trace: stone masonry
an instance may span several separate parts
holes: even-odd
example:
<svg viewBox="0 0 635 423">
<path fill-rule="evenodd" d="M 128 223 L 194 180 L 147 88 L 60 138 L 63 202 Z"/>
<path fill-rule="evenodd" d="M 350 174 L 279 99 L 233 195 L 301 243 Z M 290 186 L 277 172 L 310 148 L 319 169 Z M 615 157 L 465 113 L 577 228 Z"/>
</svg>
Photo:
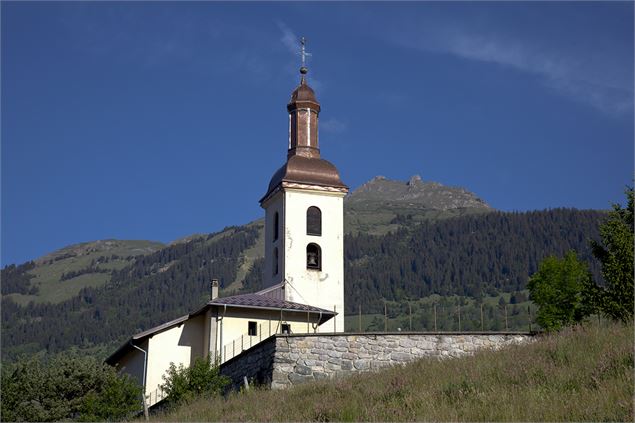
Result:
<svg viewBox="0 0 635 423">
<path fill-rule="evenodd" d="M 276 389 L 284 388 L 310 381 L 342 376 L 355 372 L 376 370 L 390 365 L 401 365 L 420 358 L 429 357 L 441 358 L 458 357 L 483 349 L 497 349 L 507 345 L 528 342 L 534 337 L 527 333 L 398 333 L 356 334 L 316 334 L 276 335 L 245 351 L 222 365 L 221 372 L 232 379 L 234 387 L 238 387 L 246 376 L 249 381 Z"/>
</svg>

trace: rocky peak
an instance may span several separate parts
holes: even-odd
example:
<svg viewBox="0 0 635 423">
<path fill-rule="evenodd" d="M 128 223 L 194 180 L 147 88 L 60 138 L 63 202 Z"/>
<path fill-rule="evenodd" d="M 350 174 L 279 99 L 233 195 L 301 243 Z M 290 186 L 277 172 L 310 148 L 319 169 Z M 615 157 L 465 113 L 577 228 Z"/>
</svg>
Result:
<svg viewBox="0 0 635 423">
<path fill-rule="evenodd" d="M 409 185 L 407 186 L 415 186 L 420 183 L 423 183 L 422 179 L 420 175 L 413 175 L 409 180 L 407 184 Z"/>
<path fill-rule="evenodd" d="M 420 209 L 444 210 L 466 208 L 492 209 L 489 205 L 473 193 L 461 187 L 449 187 L 436 182 L 425 181 L 418 175 L 414 175 L 406 182 L 388 179 L 382 176 L 377 176 L 361 186 L 350 194 L 346 199 L 348 207 L 370 203 L 398 205 Z"/>
</svg>

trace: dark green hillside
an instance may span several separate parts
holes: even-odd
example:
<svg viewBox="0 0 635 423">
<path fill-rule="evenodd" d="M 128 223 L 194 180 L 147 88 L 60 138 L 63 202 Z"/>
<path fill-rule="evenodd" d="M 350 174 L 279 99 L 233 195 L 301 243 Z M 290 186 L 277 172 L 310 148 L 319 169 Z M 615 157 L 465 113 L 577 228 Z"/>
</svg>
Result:
<svg viewBox="0 0 635 423">
<path fill-rule="evenodd" d="M 20 306 L 6 296 L 2 302 L 2 359 L 13 359 L 17 353 L 31 353 L 43 350 L 52 353 L 73 347 L 88 348 L 106 344 L 112 347 L 134 333 L 175 318 L 200 306 L 207 299 L 210 277 L 218 277 L 223 284 L 235 279 L 241 253 L 255 243 L 260 227 L 252 225 L 240 228 L 228 228 L 220 234 L 215 234 L 176 244 L 136 259 L 133 263 L 113 272 L 111 280 L 105 287 L 84 287 L 77 296 L 57 304 L 42 304 L 30 303 L 26 306 Z"/>
<path fill-rule="evenodd" d="M 588 240 L 599 239 L 598 222 L 605 216 L 604 212 L 567 209 L 517 213 L 494 212 L 426 222 L 412 227 L 405 227 L 382 236 L 363 234 L 345 236 L 345 277 L 346 313 L 356 313 L 361 305 L 365 314 L 383 313 L 384 301 L 401 302 L 417 299 L 435 294 L 446 296 L 456 295 L 477 298 L 524 290 L 529 276 L 537 270 L 538 263 L 548 255 L 562 255 L 571 248 L 578 251 L 582 259 L 588 261 L 597 280 L 601 279 L 598 264 L 591 256 Z M 243 290 L 247 291 L 260 289 L 260 275 L 262 271 L 262 261 L 256 261 L 251 273 L 245 278 Z"/>
<path fill-rule="evenodd" d="M 408 226 L 384 236 L 358 234 L 345 237 L 346 264 L 345 271 L 347 312 L 356 313 L 361 304 L 365 314 L 382 313 L 384 300 L 400 302 L 436 294 L 470 296 L 491 295 L 522 290 L 538 262 L 547 254 L 561 254 L 570 248 L 578 250 L 582 257 L 588 257 L 588 239 L 597 237 L 597 223 L 604 214 L 596 211 L 552 210 L 526 213 L 488 213 Z M 31 353 L 42 350 L 50 352 L 62 351 L 72 346 L 83 348 L 112 347 L 134 333 L 179 316 L 200 306 L 208 296 L 208 284 L 211 277 L 220 277 L 224 293 L 238 289 L 252 291 L 259 289 L 262 261 L 259 257 L 262 222 L 231 228 L 219 233 L 174 244 L 153 253 L 137 257 L 124 267 L 112 270 L 109 282 L 104 286 L 82 288 L 78 295 L 59 303 L 30 303 L 23 307 L 5 295 L 2 304 L 2 359 L 10 359 L 20 352 Z"/>
<path fill-rule="evenodd" d="M 361 304 L 365 314 L 382 313 L 384 301 L 401 302 L 435 294 L 478 297 L 522 290 L 538 262 L 548 254 L 561 254 L 571 248 L 580 252 L 581 257 L 588 257 L 588 239 L 597 237 L 597 223 L 604 214 L 596 211 L 552 210 L 526 213 L 491 213 L 447 219 L 404 228 L 383 236 L 359 234 L 345 237 L 346 312 L 356 313 Z M 138 258 L 126 266 L 112 272 L 111 280 L 103 287 L 84 287 L 78 295 L 57 304 L 30 304 L 21 307 L 8 296 L 2 297 L 2 352 L 4 360 L 21 352 L 30 353 L 42 350 L 57 352 L 71 347 L 90 348 L 106 345 L 113 346 L 132 334 L 177 317 L 200 306 L 208 296 L 208 284 L 211 277 L 220 277 L 225 292 L 237 289 L 252 291 L 259 289 L 262 262 L 257 253 L 263 223 L 258 222 L 246 226 L 230 228 L 222 232 L 176 244 Z"/>
<path fill-rule="evenodd" d="M 537 270 L 538 263 L 548 255 L 562 255 L 571 248 L 578 251 L 581 258 L 588 261 L 596 278 L 600 280 L 598 264 L 591 256 L 588 240 L 599 238 L 598 222 L 605 214 L 601 212 L 558 209 L 523 213 L 507 213 L 497 212 L 424 223 L 413 229 L 402 229 L 384 236 L 360 234 L 348 237 L 345 242 L 346 312 L 355 312 L 360 304 L 369 312 L 383 312 L 383 300 L 402 301 L 438 294 L 442 296 L 458 295 L 476 298 L 503 292 L 513 292 L 525 289 L 528 277 Z"/>
</svg>

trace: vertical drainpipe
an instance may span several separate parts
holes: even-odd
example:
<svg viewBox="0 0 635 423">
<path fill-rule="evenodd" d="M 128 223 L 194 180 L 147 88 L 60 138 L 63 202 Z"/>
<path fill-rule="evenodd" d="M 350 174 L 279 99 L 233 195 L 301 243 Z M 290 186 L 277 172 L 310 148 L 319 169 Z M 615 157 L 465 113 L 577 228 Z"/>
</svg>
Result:
<svg viewBox="0 0 635 423">
<path fill-rule="evenodd" d="M 147 352 L 141 348 L 135 345 L 130 340 L 129 344 L 134 348 L 140 351 L 144 354 L 144 358 L 143 377 L 142 376 L 143 384 L 142 382 L 143 390 L 142 396 L 144 416 L 146 421 L 148 420 L 148 408 L 146 400 L 146 384 L 147 362 Z"/>
<path fill-rule="evenodd" d="M 130 341 L 130 345 L 140 351 L 144 354 L 144 362 L 142 382 L 144 395 L 145 397 L 146 387 L 146 382 L 147 362 L 147 352 L 141 348 L 137 346 Z"/>
<path fill-rule="evenodd" d="M 224 358 L 225 360 L 226 358 L 227 357 L 223 357 L 223 322 L 226 311 L 227 306 L 228 305 L 224 304 L 223 315 L 219 318 L 217 318 L 217 325 L 219 320 L 220 322 L 220 335 L 219 333 L 220 340 L 219 353 L 220 357 L 219 364 L 222 364 Z M 215 343 L 217 342 L 217 338 L 215 336 Z"/>
<path fill-rule="evenodd" d="M 206 318 L 209 325 L 209 329 L 207 334 L 208 338 L 207 353 L 208 360 L 214 359 L 214 362 L 218 361 L 218 357 L 219 353 L 218 348 L 218 321 L 220 320 L 218 317 L 218 312 L 214 317 L 213 307 L 209 307 L 206 313 Z M 210 302 L 218 298 L 219 284 L 219 279 L 212 278 L 210 285 Z"/>
</svg>

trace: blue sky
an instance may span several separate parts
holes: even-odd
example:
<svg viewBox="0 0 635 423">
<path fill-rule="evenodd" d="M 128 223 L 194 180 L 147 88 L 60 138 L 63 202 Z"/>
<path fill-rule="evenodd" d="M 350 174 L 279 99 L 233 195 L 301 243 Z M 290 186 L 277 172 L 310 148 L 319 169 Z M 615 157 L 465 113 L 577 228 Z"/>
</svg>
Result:
<svg viewBox="0 0 635 423">
<path fill-rule="evenodd" d="M 259 218 L 263 214 L 258 204 L 272 174 L 286 160 L 287 130 L 286 102 L 298 81 L 297 39 L 304 34 L 311 54 L 309 79 L 321 103 L 320 140 L 323 156 L 337 165 L 345 182 L 354 189 L 376 175 L 405 180 L 415 174 L 447 185 L 464 186 L 499 210 L 531 210 L 557 207 L 608 208 L 610 203 L 623 200 L 623 188 L 633 180 L 633 2 L 316 3 L 116 2 L 1 2 L 2 115 L 2 265 L 29 260 L 71 243 L 110 238 L 169 241 L 194 233 L 206 233 Z"/>
</svg>

